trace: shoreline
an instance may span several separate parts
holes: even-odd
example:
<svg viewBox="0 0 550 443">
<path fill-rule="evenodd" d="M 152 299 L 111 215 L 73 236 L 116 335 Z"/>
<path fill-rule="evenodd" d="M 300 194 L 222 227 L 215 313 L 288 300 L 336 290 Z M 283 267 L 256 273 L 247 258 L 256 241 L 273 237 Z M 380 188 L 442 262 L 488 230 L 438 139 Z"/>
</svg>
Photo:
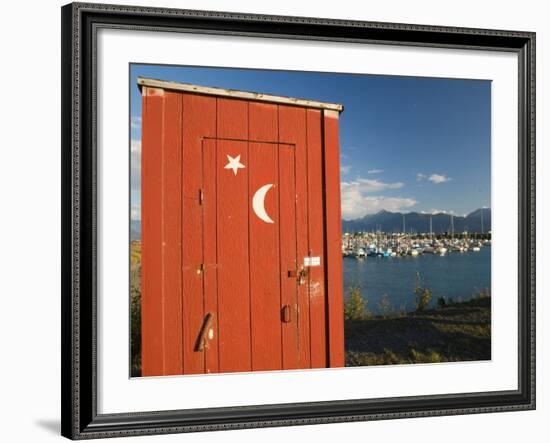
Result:
<svg viewBox="0 0 550 443">
<path fill-rule="evenodd" d="M 366 366 L 395 364 L 428 363 L 491 360 L 491 296 L 484 295 L 473 298 L 467 301 L 450 303 L 441 307 L 389 316 L 372 316 L 365 319 L 345 321 L 345 336 L 346 366 Z"/>
</svg>

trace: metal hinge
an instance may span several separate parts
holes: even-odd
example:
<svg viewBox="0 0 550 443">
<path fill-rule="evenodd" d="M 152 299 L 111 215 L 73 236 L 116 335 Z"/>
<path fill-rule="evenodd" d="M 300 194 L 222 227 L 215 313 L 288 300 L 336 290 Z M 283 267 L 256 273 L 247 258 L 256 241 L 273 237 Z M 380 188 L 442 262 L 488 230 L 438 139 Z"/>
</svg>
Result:
<svg viewBox="0 0 550 443">
<path fill-rule="evenodd" d="M 201 187 L 201 189 L 199 189 L 199 204 L 202 205 L 204 200 L 204 191 Z"/>
</svg>

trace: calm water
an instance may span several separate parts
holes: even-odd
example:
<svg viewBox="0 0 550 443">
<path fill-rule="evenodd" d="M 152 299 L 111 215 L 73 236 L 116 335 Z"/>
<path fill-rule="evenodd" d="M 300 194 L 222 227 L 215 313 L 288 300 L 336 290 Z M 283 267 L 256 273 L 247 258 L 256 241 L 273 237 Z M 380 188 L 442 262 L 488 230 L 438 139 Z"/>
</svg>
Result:
<svg viewBox="0 0 550 443">
<path fill-rule="evenodd" d="M 375 314 L 379 312 L 378 304 L 383 294 L 387 294 L 394 309 L 398 311 L 402 305 L 407 311 L 414 310 L 414 291 L 417 271 L 421 274 L 423 281 L 423 286 L 431 288 L 433 292 L 432 304 L 436 303 L 437 297 L 444 296 L 458 300 L 467 300 L 478 290 L 491 287 L 491 247 L 481 247 L 480 252 L 449 253 L 444 256 L 432 254 L 427 254 L 415 257 L 410 256 L 400 257 L 368 257 L 363 261 L 345 257 L 343 261 L 345 293 L 347 298 L 347 288 L 352 285 L 360 287 L 363 297 L 368 299 L 368 309 Z"/>
</svg>

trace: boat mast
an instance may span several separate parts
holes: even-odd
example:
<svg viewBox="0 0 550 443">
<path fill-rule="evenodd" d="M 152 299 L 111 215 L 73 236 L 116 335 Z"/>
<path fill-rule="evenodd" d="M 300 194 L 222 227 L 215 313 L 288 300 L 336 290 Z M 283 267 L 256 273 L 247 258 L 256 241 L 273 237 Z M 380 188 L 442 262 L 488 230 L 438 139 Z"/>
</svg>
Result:
<svg viewBox="0 0 550 443">
<path fill-rule="evenodd" d="M 483 209 L 485 208 L 481 208 L 480 212 L 481 222 L 481 229 L 482 237 L 484 233 L 483 216 Z"/>
</svg>

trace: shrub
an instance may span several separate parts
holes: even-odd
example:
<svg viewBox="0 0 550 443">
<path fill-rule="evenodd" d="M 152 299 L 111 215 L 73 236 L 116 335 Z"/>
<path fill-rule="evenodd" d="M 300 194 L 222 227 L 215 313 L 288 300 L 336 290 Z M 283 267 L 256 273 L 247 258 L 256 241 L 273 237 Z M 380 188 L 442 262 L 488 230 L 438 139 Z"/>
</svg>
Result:
<svg viewBox="0 0 550 443">
<path fill-rule="evenodd" d="M 394 315 L 394 310 L 390 300 L 388 294 L 383 294 L 381 299 L 378 304 L 378 305 L 381 315 L 385 318 L 389 317 Z"/>
<path fill-rule="evenodd" d="M 479 299 L 490 298 L 491 296 L 491 292 L 489 288 L 483 288 L 481 289 L 476 291 L 473 296 L 474 299 Z"/>
<path fill-rule="evenodd" d="M 348 288 L 349 295 L 344 305 L 344 316 L 345 320 L 363 320 L 368 318 L 369 314 L 367 306 L 369 301 L 362 297 L 360 288 L 353 286 Z"/>
<path fill-rule="evenodd" d="M 415 350 L 413 347 L 409 352 L 412 362 L 417 363 L 437 363 L 441 362 L 445 360 L 441 354 L 428 348 L 426 352 L 422 352 Z"/>
<path fill-rule="evenodd" d="M 416 285 L 414 290 L 415 296 L 415 305 L 417 311 L 424 311 L 428 307 L 430 302 L 432 298 L 432 289 L 422 286 L 422 280 L 420 275 L 417 271 L 416 278 Z"/>
<path fill-rule="evenodd" d="M 386 349 L 384 349 L 384 353 L 383 357 L 385 364 L 399 364 L 403 363 L 403 359 L 399 357 L 396 353 L 390 350 Z"/>
<path fill-rule="evenodd" d="M 130 338 L 131 350 L 131 376 L 136 377 L 141 375 L 141 252 L 138 245 L 133 242 L 132 247 L 130 281 L 130 320 L 131 334 Z"/>
</svg>

